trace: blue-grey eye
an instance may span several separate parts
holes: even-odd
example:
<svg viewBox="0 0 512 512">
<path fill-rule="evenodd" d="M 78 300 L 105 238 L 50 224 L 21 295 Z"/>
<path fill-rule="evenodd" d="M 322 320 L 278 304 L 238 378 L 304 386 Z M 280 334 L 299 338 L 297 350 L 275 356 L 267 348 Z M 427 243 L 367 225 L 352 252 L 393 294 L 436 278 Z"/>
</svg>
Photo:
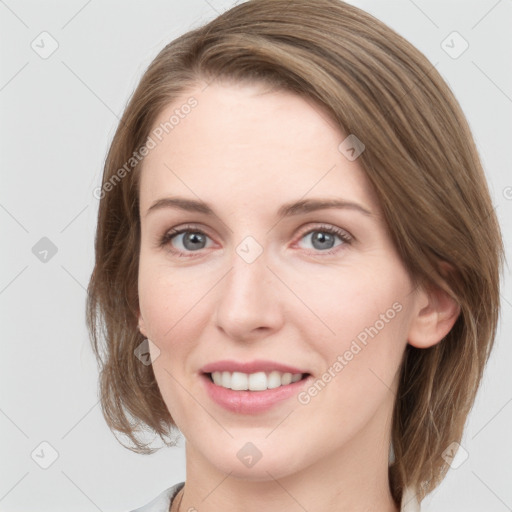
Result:
<svg viewBox="0 0 512 512">
<path fill-rule="evenodd" d="M 193 251 L 203 249 L 205 248 L 207 241 L 207 236 L 203 233 L 187 231 L 187 232 L 181 234 L 176 237 L 177 239 L 182 238 L 183 247 L 187 250 Z"/>
<path fill-rule="evenodd" d="M 308 249 L 313 249 L 321 252 L 332 249 L 337 246 L 346 243 L 350 243 L 350 237 L 345 232 L 333 227 L 324 227 L 311 230 L 304 234 L 301 240 L 305 240 L 309 239 L 309 247 L 305 247 Z M 339 243 L 336 243 L 336 239 L 338 239 Z"/>
</svg>

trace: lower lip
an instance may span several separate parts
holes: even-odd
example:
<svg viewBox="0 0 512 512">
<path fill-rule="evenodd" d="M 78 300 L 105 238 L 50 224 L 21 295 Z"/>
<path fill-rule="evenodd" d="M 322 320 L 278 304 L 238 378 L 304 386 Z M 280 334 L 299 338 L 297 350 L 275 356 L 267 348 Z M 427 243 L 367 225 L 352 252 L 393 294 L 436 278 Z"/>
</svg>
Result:
<svg viewBox="0 0 512 512">
<path fill-rule="evenodd" d="M 202 374 L 201 376 L 209 396 L 216 403 L 229 411 L 241 414 L 255 414 L 267 411 L 273 407 L 278 403 L 297 395 L 300 390 L 310 378 L 310 376 L 291 384 L 272 389 L 268 389 L 263 391 L 236 391 L 219 386 L 213 383 L 208 375 Z"/>
</svg>

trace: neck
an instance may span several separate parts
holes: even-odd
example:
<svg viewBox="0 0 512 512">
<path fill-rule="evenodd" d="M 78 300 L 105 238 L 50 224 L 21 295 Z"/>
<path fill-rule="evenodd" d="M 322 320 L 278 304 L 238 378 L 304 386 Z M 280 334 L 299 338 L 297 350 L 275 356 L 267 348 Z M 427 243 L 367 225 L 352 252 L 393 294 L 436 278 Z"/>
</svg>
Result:
<svg viewBox="0 0 512 512">
<path fill-rule="evenodd" d="M 236 478 L 231 472 L 226 473 L 221 471 L 199 453 L 187 441 L 186 448 L 187 470 L 185 487 L 180 511 L 199 510 L 203 512 L 233 512 L 241 510 L 248 512 L 271 512 L 315 510 L 325 512 L 357 512 L 361 511 L 398 512 L 398 508 L 392 498 L 388 484 L 389 427 L 384 436 L 380 422 L 380 432 L 371 425 L 348 443 L 319 457 L 317 461 L 297 472 L 276 477 L 269 467 L 259 479 Z"/>
</svg>

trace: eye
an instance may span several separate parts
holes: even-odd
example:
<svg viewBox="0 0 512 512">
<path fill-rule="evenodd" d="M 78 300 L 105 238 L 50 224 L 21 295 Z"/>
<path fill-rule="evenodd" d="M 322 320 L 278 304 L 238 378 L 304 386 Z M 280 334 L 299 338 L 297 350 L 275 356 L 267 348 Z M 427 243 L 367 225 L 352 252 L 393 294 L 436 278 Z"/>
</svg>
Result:
<svg viewBox="0 0 512 512">
<path fill-rule="evenodd" d="M 174 228 L 165 233 L 160 239 L 159 244 L 162 247 L 167 247 L 169 251 L 179 256 L 183 256 L 209 248 L 212 244 L 211 238 L 202 230 L 193 226 L 185 226 L 181 228 Z M 312 248 L 315 253 L 333 254 L 338 246 L 352 243 L 353 237 L 343 230 L 339 228 L 329 225 L 322 225 L 308 231 L 301 235 L 300 241 L 306 240 L 311 246 L 305 249 Z"/>
<path fill-rule="evenodd" d="M 300 240 L 307 240 L 311 246 L 305 248 L 312 248 L 316 252 L 320 251 L 329 254 L 336 252 L 333 248 L 351 243 L 353 239 L 347 232 L 334 226 L 325 225 L 323 226 L 319 226 L 314 229 L 310 230 L 303 234 Z M 335 243 L 337 238 L 340 243 Z"/>
<path fill-rule="evenodd" d="M 187 226 L 177 229 L 174 228 L 164 234 L 160 241 L 160 246 L 167 246 L 171 252 L 179 253 L 196 252 L 209 247 L 208 242 L 211 241 L 210 237 L 200 229 L 192 227 Z"/>
</svg>

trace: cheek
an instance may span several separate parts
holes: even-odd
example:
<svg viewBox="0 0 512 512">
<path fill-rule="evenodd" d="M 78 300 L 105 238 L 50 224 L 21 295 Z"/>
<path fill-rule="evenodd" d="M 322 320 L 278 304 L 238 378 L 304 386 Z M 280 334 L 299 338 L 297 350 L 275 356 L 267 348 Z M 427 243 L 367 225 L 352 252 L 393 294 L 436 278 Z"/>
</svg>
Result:
<svg viewBox="0 0 512 512">
<path fill-rule="evenodd" d="M 152 356 L 154 374 L 162 396 L 172 414 L 173 419 L 177 425 L 187 431 L 186 422 L 191 404 L 188 395 L 178 383 L 184 383 L 183 374 L 187 372 L 186 364 L 188 355 L 197 345 L 204 327 L 202 320 L 208 317 L 204 309 L 206 302 L 201 300 L 210 286 L 204 281 L 199 281 L 182 269 L 175 271 L 160 261 L 154 259 L 141 257 L 139 269 L 139 304 L 147 336 L 158 349 L 153 352 L 158 356 Z"/>
<path fill-rule="evenodd" d="M 305 335 L 315 354 L 320 356 L 323 365 L 311 386 L 299 398 L 308 413 L 308 422 L 313 422 L 312 431 L 326 432 L 326 436 L 348 439 L 375 417 L 380 417 L 378 411 L 390 411 L 395 397 L 398 373 L 406 343 L 406 335 L 410 314 L 405 298 L 409 290 L 398 281 L 392 285 L 375 275 L 370 278 L 359 277 L 354 271 L 342 281 L 332 282 L 329 293 L 321 294 L 318 287 L 314 296 L 309 296 L 312 309 L 319 312 L 322 319 L 336 334 L 333 334 L 319 322 L 305 321 L 301 330 L 307 330 Z"/>
<path fill-rule="evenodd" d="M 401 268 L 391 264 L 380 268 L 365 267 L 357 268 L 352 266 L 335 270 L 331 269 L 315 275 L 310 279 L 295 279 L 295 292 L 312 314 L 304 318 L 309 321 L 317 331 L 322 327 L 320 320 L 325 324 L 321 332 L 328 334 L 330 330 L 332 335 L 344 339 L 355 336 L 366 328 L 378 322 L 377 327 L 381 326 L 380 317 L 388 311 L 388 317 L 395 318 L 397 310 L 405 301 L 410 290 L 409 280 Z M 316 313 L 318 321 L 312 322 L 313 313 Z"/>
<path fill-rule="evenodd" d="M 306 297 L 308 308 L 319 316 L 316 320 L 312 315 L 301 315 L 301 331 L 306 332 L 309 343 L 313 345 L 316 352 L 322 355 L 323 364 L 328 368 L 341 360 L 342 370 L 337 363 L 338 374 L 350 375 L 350 387 L 371 385 L 380 378 L 389 385 L 392 381 L 400 363 L 407 341 L 407 333 L 410 320 L 409 304 L 410 282 L 402 266 L 391 261 L 386 266 L 374 267 L 342 269 L 338 272 L 331 272 L 329 276 L 316 278 L 314 287 L 309 283 L 301 282 L 299 293 Z"/>
<path fill-rule="evenodd" d="M 141 262 L 139 268 L 138 290 L 140 310 L 148 337 L 152 338 L 162 344 L 167 344 L 169 340 L 180 338 L 183 334 L 176 336 L 185 326 L 197 326 L 198 323 L 189 321 L 197 312 L 197 307 L 211 285 L 207 279 L 199 279 L 186 269 L 172 270 L 164 263 L 149 258 L 145 259 L 141 256 Z"/>
</svg>

